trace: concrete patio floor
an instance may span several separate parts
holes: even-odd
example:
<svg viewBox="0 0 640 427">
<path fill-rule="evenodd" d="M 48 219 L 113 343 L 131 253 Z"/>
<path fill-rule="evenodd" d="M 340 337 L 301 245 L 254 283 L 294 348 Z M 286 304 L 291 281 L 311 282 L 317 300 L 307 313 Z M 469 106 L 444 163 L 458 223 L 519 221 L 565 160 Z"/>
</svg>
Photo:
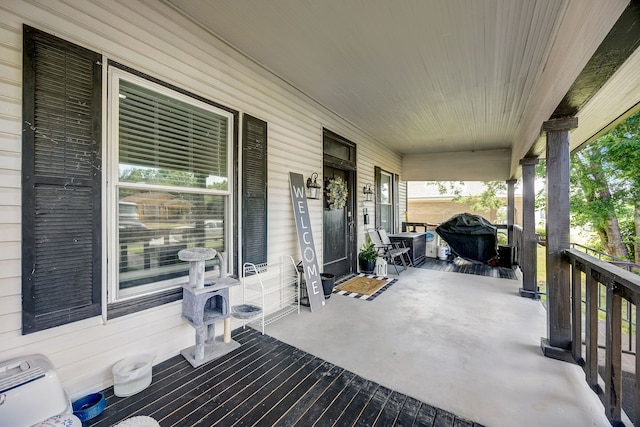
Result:
<svg viewBox="0 0 640 427">
<path fill-rule="evenodd" d="M 610 426 L 598 397 L 586 385 L 583 370 L 579 366 L 543 357 L 540 348 L 540 338 L 546 336 L 546 311 L 540 302 L 518 297 L 521 281 L 410 268 L 398 276 L 398 281 L 373 301 L 358 300 L 335 294 L 327 301 L 327 306 L 313 314 L 305 307 L 300 315 L 290 315 L 266 327 L 267 334 L 385 386 L 488 427 L 515 426 Z"/>
</svg>

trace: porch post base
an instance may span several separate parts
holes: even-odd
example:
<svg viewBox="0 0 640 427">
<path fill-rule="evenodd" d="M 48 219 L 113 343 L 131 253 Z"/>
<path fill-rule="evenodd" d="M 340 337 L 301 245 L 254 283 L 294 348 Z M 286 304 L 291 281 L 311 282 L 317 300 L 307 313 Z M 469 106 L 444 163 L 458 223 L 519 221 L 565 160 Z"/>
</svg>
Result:
<svg viewBox="0 0 640 427">
<path fill-rule="evenodd" d="M 541 348 L 544 356 L 558 360 L 567 362 L 572 363 L 576 363 L 573 357 L 572 353 L 570 349 L 565 349 L 551 346 L 547 338 L 541 337 Z"/>
<path fill-rule="evenodd" d="M 539 295 L 537 291 L 524 289 L 525 288 L 520 288 L 519 291 L 519 295 L 522 297 L 537 300 L 539 299 Z"/>
</svg>

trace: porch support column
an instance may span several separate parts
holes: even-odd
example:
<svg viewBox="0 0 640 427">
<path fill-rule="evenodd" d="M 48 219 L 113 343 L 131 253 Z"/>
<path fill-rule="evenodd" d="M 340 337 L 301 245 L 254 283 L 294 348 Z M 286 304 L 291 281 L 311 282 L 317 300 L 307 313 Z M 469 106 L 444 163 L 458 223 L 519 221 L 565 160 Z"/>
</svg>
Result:
<svg viewBox="0 0 640 427">
<path fill-rule="evenodd" d="M 515 185 L 518 180 L 506 180 L 507 186 L 507 222 L 508 242 L 509 246 L 514 247 L 514 234 L 513 230 L 515 215 Z"/>
<path fill-rule="evenodd" d="M 569 188 L 570 166 L 570 131 L 578 126 L 578 121 L 577 117 L 570 117 L 551 120 L 543 123 L 543 131 L 547 132 L 546 160 L 547 164 L 546 181 L 547 198 L 546 203 L 546 234 L 547 240 L 546 253 L 547 317 L 547 338 L 542 338 L 541 345 L 545 356 L 566 361 L 573 362 L 571 350 L 572 336 L 571 332 L 570 265 L 561 260 L 561 251 L 569 248 L 570 240 Z"/>
<path fill-rule="evenodd" d="M 537 241 L 535 231 L 535 166 L 540 161 L 536 158 L 525 158 L 520 161 L 522 169 L 523 201 L 523 227 L 522 250 L 520 261 L 523 275 L 523 288 L 520 289 L 520 296 L 534 299 L 538 299 L 537 272 Z"/>
</svg>

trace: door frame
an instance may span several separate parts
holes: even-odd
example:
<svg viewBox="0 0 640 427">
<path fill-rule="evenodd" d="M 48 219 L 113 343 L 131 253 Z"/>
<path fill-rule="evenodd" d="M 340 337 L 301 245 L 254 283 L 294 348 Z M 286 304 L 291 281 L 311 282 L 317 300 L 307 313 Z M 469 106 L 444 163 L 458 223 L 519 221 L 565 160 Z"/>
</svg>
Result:
<svg viewBox="0 0 640 427">
<path fill-rule="evenodd" d="M 346 207 L 352 214 L 351 220 L 347 217 L 349 222 L 347 226 L 349 235 L 347 238 L 348 246 L 347 253 L 349 269 L 348 274 L 357 272 L 357 253 L 358 249 L 357 244 L 357 197 L 356 192 L 357 186 L 356 161 L 355 157 L 356 153 L 356 144 L 325 128 L 323 131 L 323 147 L 327 139 L 331 139 L 333 143 L 338 143 L 348 148 L 353 153 L 353 157 L 349 159 L 339 158 L 326 153 L 326 149 L 323 148 L 323 169 L 327 166 L 344 171 L 348 177 L 348 194 Z M 326 240 L 323 227 L 323 253 Z M 323 258 L 323 269 L 325 264 Z"/>
</svg>

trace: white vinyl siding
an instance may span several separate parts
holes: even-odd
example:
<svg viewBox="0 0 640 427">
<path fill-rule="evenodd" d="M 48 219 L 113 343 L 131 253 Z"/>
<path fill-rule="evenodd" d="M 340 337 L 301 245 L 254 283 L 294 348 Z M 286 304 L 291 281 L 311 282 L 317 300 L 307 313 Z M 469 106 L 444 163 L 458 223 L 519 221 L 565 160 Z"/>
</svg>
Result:
<svg viewBox="0 0 640 427">
<path fill-rule="evenodd" d="M 88 2 L 53 0 L 38 3 L 17 0 L 0 4 L 0 136 L 0 360 L 31 353 L 43 353 L 52 360 L 73 399 L 111 384 L 111 366 L 123 357 L 149 351 L 156 355 L 156 363 L 178 354 L 179 350 L 194 344 L 194 331 L 181 317 L 181 302 L 175 302 L 104 322 L 100 316 L 28 335 L 21 335 L 20 237 L 21 233 L 21 99 L 22 27 L 24 23 L 103 54 L 110 59 L 232 109 L 249 114 L 268 122 L 268 234 L 279 238 L 268 240 L 268 263 L 278 263 L 281 256 L 290 255 L 299 258 L 288 180 L 289 171 L 302 174 L 305 179 L 314 172 L 322 172 L 322 128 L 327 127 L 357 144 L 358 192 L 358 247 L 362 244 L 365 234 L 362 222 L 362 183 L 373 182 L 373 166 L 377 165 L 392 173 L 399 173 L 401 166 L 400 156 L 288 85 L 190 21 L 176 14 L 172 8 L 159 0 L 118 2 L 111 0 Z M 318 253 L 322 252 L 322 200 L 310 200 L 309 205 L 311 224 Z M 239 291 L 231 290 L 232 303 L 237 303 L 241 296 Z"/>
</svg>

